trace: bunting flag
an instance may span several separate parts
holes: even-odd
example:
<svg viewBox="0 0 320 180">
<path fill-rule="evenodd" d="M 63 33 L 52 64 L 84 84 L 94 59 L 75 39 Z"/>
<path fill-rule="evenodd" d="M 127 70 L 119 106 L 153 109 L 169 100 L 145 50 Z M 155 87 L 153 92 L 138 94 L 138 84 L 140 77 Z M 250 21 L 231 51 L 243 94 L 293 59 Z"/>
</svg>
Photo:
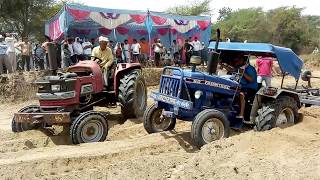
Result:
<svg viewBox="0 0 320 180">
<path fill-rule="evenodd" d="M 121 33 L 119 34 L 124 35 L 128 33 L 129 31 L 130 30 L 124 27 L 117 27 L 116 29 L 118 33 Z"/>
<path fill-rule="evenodd" d="M 106 36 L 108 36 L 112 31 L 112 30 L 105 28 L 100 28 L 99 31 L 100 33 Z"/>
<path fill-rule="evenodd" d="M 89 11 L 79 10 L 73 9 L 67 6 L 67 10 L 71 15 L 74 19 L 74 20 L 79 21 L 86 19 L 87 19 L 90 13 Z"/>
<path fill-rule="evenodd" d="M 166 18 L 158 17 L 160 16 L 155 16 L 151 15 L 151 18 L 154 23 L 158 25 L 162 25 L 166 23 L 167 19 Z"/>
<path fill-rule="evenodd" d="M 62 38 L 64 27 L 64 18 L 65 12 L 62 12 L 60 16 L 49 24 L 49 35 L 50 39 L 55 40 L 60 38 L 61 36 Z"/>
<path fill-rule="evenodd" d="M 170 25 L 172 27 L 177 31 L 181 33 L 185 33 L 191 30 L 197 26 L 197 22 L 194 20 L 190 21 L 186 20 L 169 19 L 168 18 L 166 25 Z"/>
<path fill-rule="evenodd" d="M 136 24 L 141 24 L 145 22 L 147 15 L 143 15 L 134 14 L 130 15 L 130 16 L 134 22 L 138 23 Z"/>
<path fill-rule="evenodd" d="M 131 19 L 130 15 L 126 14 L 112 15 L 111 16 L 106 13 L 92 12 L 89 17 L 94 21 L 104 27 L 108 29 L 114 29 L 119 26 L 131 20 Z"/>
<path fill-rule="evenodd" d="M 208 26 L 209 28 L 210 22 L 209 20 L 205 21 L 197 21 L 197 23 L 200 29 L 202 30 L 206 30 L 207 28 Z"/>
<path fill-rule="evenodd" d="M 163 36 L 168 33 L 169 29 L 170 28 L 159 28 L 161 29 L 157 29 L 157 32 L 162 36 Z"/>
</svg>

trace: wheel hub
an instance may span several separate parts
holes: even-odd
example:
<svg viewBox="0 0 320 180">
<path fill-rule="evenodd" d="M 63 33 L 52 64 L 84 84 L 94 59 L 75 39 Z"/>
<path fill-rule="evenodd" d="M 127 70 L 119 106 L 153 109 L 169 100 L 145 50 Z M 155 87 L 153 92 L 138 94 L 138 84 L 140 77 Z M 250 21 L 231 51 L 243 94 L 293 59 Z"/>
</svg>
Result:
<svg viewBox="0 0 320 180">
<path fill-rule="evenodd" d="M 224 126 L 222 122 L 218 119 L 214 118 L 208 120 L 203 124 L 202 131 L 202 136 L 203 138 L 206 143 L 209 143 L 216 140 L 221 139 L 224 135 Z"/>
<path fill-rule="evenodd" d="M 292 109 L 290 108 L 286 108 L 282 110 L 278 117 L 276 121 L 276 127 L 280 127 L 287 126 L 294 123 L 294 113 Z"/>
<path fill-rule="evenodd" d="M 97 120 L 91 120 L 91 121 L 85 124 L 82 128 L 81 134 L 81 138 L 82 138 L 84 142 L 96 142 L 100 140 L 103 135 L 103 126 L 101 122 Z"/>
</svg>

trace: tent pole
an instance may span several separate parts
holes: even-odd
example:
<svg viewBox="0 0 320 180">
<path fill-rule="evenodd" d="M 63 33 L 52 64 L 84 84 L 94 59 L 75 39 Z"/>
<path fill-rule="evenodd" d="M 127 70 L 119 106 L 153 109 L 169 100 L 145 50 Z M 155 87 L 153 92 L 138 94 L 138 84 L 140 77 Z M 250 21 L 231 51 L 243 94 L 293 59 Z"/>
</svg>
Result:
<svg viewBox="0 0 320 180">
<path fill-rule="evenodd" d="M 148 30 L 148 27 L 147 29 L 149 42 L 149 58 L 148 58 L 150 61 L 151 57 L 152 53 L 151 55 L 152 47 L 151 42 L 152 44 L 151 39 L 151 31 Z M 149 25 L 150 23 L 149 24 L 150 18 L 150 12 L 148 8 L 147 13 L 147 23 L 145 24 Z"/>
</svg>

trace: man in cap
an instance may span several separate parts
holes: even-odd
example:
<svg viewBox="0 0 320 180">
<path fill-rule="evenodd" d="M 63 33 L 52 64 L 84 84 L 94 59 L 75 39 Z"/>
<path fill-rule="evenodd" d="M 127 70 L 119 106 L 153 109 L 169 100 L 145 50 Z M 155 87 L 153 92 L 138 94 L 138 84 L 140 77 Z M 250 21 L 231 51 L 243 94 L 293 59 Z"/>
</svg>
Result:
<svg viewBox="0 0 320 180">
<path fill-rule="evenodd" d="M 103 70 L 105 86 L 108 86 L 108 70 L 112 67 L 113 63 L 113 56 L 112 51 L 108 46 L 109 41 L 107 37 L 100 36 L 99 39 L 99 46 L 93 48 L 92 52 L 92 56 L 94 56 L 90 59 L 95 60 L 95 58 L 93 57 L 96 57 L 102 60 L 103 61 L 99 62 L 100 65 Z"/>
</svg>

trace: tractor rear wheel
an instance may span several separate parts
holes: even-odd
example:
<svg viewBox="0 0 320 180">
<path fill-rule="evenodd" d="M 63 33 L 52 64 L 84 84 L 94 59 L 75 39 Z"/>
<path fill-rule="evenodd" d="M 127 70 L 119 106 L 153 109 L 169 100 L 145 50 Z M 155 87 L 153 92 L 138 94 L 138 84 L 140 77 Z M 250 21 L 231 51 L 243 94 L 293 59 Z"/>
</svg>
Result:
<svg viewBox="0 0 320 180">
<path fill-rule="evenodd" d="M 229 122 L 223 113 L 219 111 L 211 109 L 207 109 L 200 112 L 195 118 L 192 124 L 191 131 L 191 137 L 195 145 L 200 148 L 204 145 L 219 139 L 225 138 L 229 137 L 230 131 L 230 127 Z"/>
<path fill-rule="evenodd" d="M 157 108 L 155 104 L 152 104 L 146 111 L 143 118 L 143 122 L 145 130 L 150 134 L 160 132 L 172 130 L 174 129 L 176 123 L 176 119 L 174 118 L 167 118 L 162 116 L 162 113 L 163 109 L 159 108 Z"/>
<path fill-rule="evenodd" d="M 85 143 L 96 142 L 101 142 L 105 140 L 107 136 L 108 132 L 108 125 L 107 118 L 101 113 L 92 111 L 88 111 L 88 112 L 83 113 L 73 121 L 70 129 L 70 133 L 71 139 L 73 144 Z"/>
<path fill-rule="evenodd" d="M 264 104 L 261 106 L 263 107 L 258 110 L 258 116 L 256 117 L 254 129 L 258 131 L 263 131 L 271 129 L 275 127 L 279 127 L 282 128 L 295 124 L 298 120 L 299 117 L 297 103 L 292 97 L 287 96 L 283 96 L 270 102 Z"/>
<path fill-rule="evenodd" d="M 12 119 L 11 127 L 13 132 L 21 132 L 29 130 L 31 130 L 39 128 L 39 124 L 22 123 L 18 122 L 15 121 L 15 118 Z M 37 105 L 29 105 L 19 110 L 18 112 L 27 113 L 31 113 L 40 112 L 40 107 Z"/>
<path fill-rule="evenodd" d="M 121 79 L 120 78 L 119 95 L 118 97 L 121 105 L 121 112 L 125 119 L 132 118 L 138 118 L 143 116 L 145 109 L 146 111 L 147 101 L 147 93 L 146 84 L 142 73 L 141 70 L 132 70 Z"/>
</svg>

